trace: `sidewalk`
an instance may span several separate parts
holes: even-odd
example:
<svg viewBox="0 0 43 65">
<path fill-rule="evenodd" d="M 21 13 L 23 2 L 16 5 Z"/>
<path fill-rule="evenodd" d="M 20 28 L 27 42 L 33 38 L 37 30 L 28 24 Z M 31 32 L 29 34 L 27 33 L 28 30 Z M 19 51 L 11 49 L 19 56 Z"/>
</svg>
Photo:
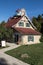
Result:
<svg viewBox="0 0 43 65">
<path fill-rule="evenodd" d="M 7 43 L 10 47 L 6 48 L 0 50 L 0 65 L 30 65 L 28 64 L 23 62 L 15 58 L 4 53 L 5 51 L 10 50 L 19 46 L 21 45 L 19 45 Z"/>
</svg>

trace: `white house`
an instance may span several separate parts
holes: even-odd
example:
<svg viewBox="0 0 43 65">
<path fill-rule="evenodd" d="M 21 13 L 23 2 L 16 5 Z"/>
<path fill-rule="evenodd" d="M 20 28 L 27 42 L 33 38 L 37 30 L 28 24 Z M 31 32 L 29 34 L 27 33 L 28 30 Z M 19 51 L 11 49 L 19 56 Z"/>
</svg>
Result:
<svg viewBox="0 0 43 65">
<path fill-rule="evenodd" d="M 14 35 L 13 33 L 14 37 L 15 43 L 22 44 L 31 44 L 40 43 L 39 38 L 40 40 L 41 35 L 37 30 L 36 28 L 31 21 L 26 14 L 25 9 L 18 9 L 16 12 L 16 14 L 13 18 L 9 19 L 6 25 L 6 27 L 10 27 L 14 29 Z"/>
</svg>

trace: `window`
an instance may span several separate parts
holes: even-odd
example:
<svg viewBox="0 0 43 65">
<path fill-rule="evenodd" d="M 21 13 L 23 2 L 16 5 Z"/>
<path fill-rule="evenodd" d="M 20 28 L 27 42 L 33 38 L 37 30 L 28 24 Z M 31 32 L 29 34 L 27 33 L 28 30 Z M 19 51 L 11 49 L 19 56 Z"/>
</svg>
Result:
<svg viewBox="0 0 43 65">
<path fill-rule="evenodd" d="M 34 36 L 33 35 L 29 35 L 28 37 L 28 41 L 34 41 Z"/>
<path fill-rule="evenodd" d="M 28 23 L 26 23 L 26 27 L 30 27 L 30 24 Z"/>
<path fill-rule="evenodd" d="M 24 26 L 24 22 L 19 22 L 19 26 Z"/>
</svg>

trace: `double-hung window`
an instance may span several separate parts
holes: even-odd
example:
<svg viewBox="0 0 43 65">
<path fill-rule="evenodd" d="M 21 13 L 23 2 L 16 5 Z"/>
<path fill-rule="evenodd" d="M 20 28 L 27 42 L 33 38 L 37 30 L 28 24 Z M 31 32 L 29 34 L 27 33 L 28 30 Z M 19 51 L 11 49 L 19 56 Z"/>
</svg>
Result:
<svg viewBox="0 0 43 65">
<path fill-rule="evenodd" d="M 24 26 L 24 22 L 19 22 L 19 26 Z"/>
<path fill-rule="evenodd" d="M 30 24 L 28 23 L 26 23 L 26 27 L 30 27 Z"/>
<path fill-rule="evenodd" d="M 28 43 L 30 41 L 34 41 L 34 36 L 32 35 L 28 35 Z"/>
</svg>

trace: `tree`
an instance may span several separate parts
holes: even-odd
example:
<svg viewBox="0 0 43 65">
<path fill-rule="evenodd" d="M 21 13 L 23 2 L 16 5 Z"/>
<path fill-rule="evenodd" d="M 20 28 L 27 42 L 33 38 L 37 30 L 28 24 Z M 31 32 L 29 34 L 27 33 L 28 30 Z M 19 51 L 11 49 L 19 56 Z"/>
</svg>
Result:
<svg viewBox="0 0 43 65">
<path fill-rule="evenodd" d="M 42 33 L 40 40 L 40 42 L 43 42 L 43 35 Z"/>
<path fill-rule="evenodd" d="M 34 25 L 37 29 L 38 30 L 40 31 L 41 27 L 40 23 L 36 20 L 38 19 L 34 17 L 33 16 L 32 21 Z"/>
<path fill-rule="evenodd" d="M 43 42 L 43 15 L 38 15 L 37 19 L 35 16 L 34 18 L 33 16 L 32 21 L 35 26 L 36 26 L 37 30 L 38 30 L 42 33 L 40 41 Z"/>
<path fill-rule="evenodd" d="M 43 18 L 43 13 L 42 16 Z"/>
<path fill-rule="evenodd" d="M 13 29 L 9 28 L 8 27 L 6 33 L 5 31 L 6 40 L 10 42 L 13 42 L 14 41 L 13 36 Z"/>
<path fill-rule="evenodd" d="M 42 16 L 40 15 L 38 15 L 38 20 L 41 20 L 42 18 Z"/>
<path fill-rule="evenodd" d="M 0 40 L 4 39 L 5 38 L 4 33 L 6 32 L 6 28 L 0 24 Z"/>
<path fill-rule="evenodd" d="M 0 25 L 0 41 L 4 39 L 4 40 L 9 41 L 13 41 L 13 29 L 9 28 L 6 28 L 5 26 L 5 22 L 2 22 Z"/>
</svg>

